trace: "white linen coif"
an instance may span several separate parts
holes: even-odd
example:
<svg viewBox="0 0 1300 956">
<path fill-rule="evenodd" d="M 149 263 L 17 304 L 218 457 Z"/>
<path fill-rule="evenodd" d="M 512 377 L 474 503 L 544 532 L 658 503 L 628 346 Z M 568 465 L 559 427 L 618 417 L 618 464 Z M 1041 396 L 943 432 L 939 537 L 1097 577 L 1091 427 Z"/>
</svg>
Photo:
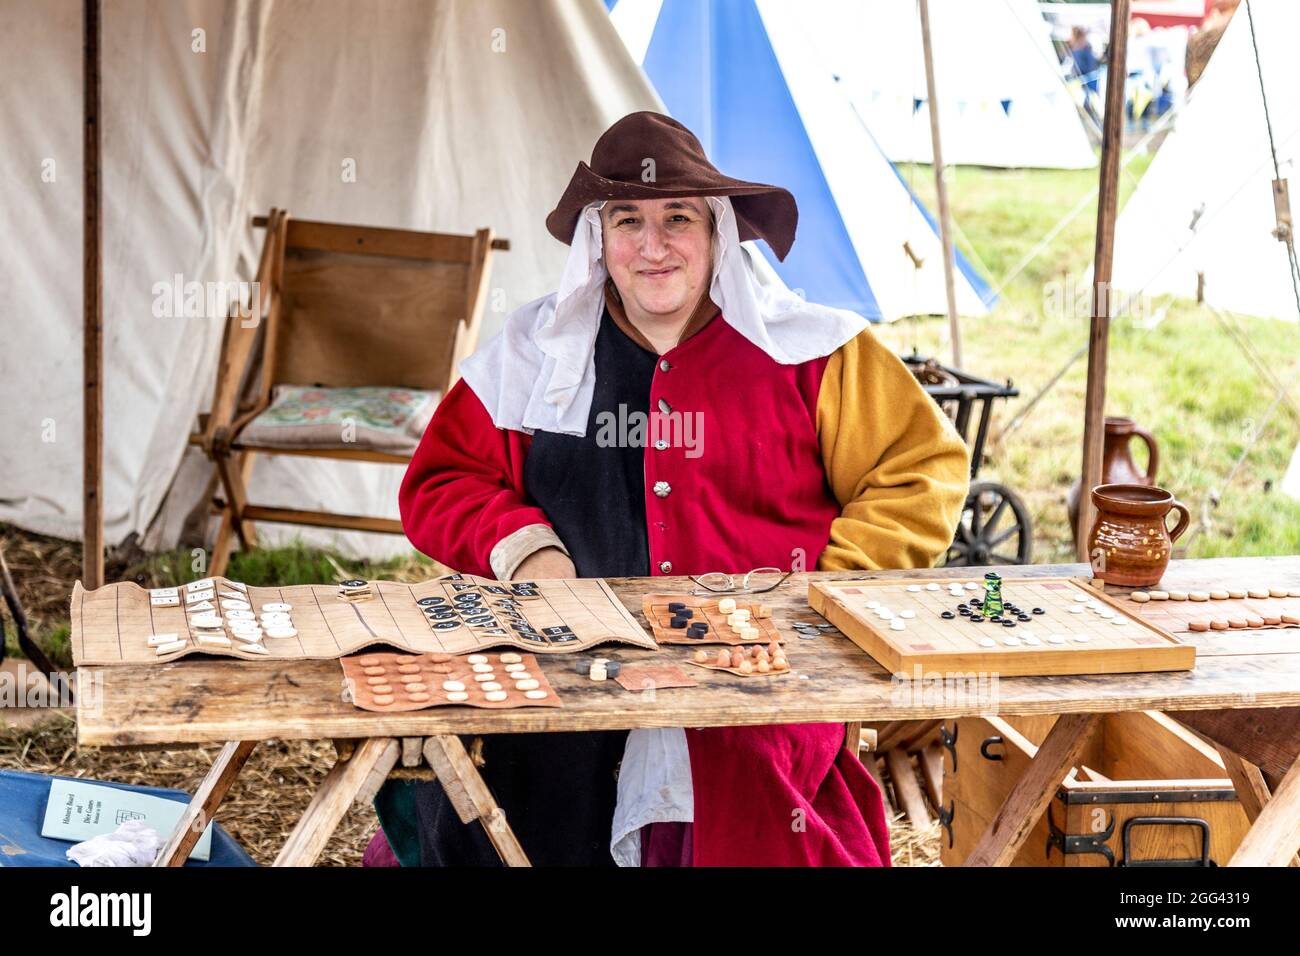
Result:
<svg viewBox="0 0 1300 956">
<path fill-rule="evenodd" d="M 538 430 L 581 436 L 585 433 L 595 383 L 594 348 L 604 301 L 604 288 L 608 273 L 603 262 L 599 202 L 587 205 L 579 219 L 557 292 L 525 305 L 507 317 L 501 333 L 460 363 L 459 370 L 498 427 L 532 433 Z M 762 282 L 739 239 L 732 202 L 726 197 L 707 197 L 714 213 L 713 270 L 710 293 L 726 322 L 780 364 L 797 364 L 830 354 L 868 327 L 865 319 L 853 312 L 808 303 L 771 276 Z"/>
</svg>

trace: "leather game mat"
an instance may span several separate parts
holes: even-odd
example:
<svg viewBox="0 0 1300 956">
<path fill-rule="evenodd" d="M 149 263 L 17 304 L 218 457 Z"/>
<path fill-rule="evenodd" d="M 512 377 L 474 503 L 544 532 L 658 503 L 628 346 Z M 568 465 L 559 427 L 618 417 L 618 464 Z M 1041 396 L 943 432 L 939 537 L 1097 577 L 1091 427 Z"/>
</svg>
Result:
<svg viewBox="0 0 1300 956">
<path fill-rule="evenodd" d="M 365 710 L 380 712 L 405 712 L 443 705 L 461 705 L 495 709 L 535 706 L 559 707 L 563 705 L 533 655 L 507 652 L 457 657 L 440 653 L 417 655 L 390 653 L 370 653 L 340 659 L 349 695 L 355 706 Z"/>
<path fill-rule="evenodd" d="M 761 601 L 752 600 L 746 595 L 731 595 L 738 609 L 750 610 L 750 622 L 757 628 L 759 635 L 751 641 L 745 641 L 726 623 L 727 615 L 719 611 L 719 597 L 698 595 L 646 594 L 642 600 L 642 611 L 659 644 L 705 645 L 710 644 L 740 645 L 776 642 L 783 643 L 783 638 L 771 617 L 759 618 L 754 614 Z M 672 628 L 671 623 L 673 615 L 669 608 L 670 603 L 682 603 L 694 612 L 693 622 L 702 620 L 710 626 L 702 638 L 690 638 L 686 629 Z"/>
<path fill-rule="evenodd" d="M 415 584 L 381 581 L 369 582 L 369 599 L 344 599 L 337 584 L 252 588 L 226 578 L 210 578 L 173 588 L 147 590 L 129 582 L 111 584 L 89 592 L 78 581 L 71 598 L 71 646 L 75 665 L 115 665 L 170 661 L 197 653 L 251 660 L 336 659 L 379 644 L 416 654 L 435 653 L 462 655 L 498 646 L 542 654 L 585 651 L 607 643 L 621 643 L 652 650 L 657 645 L 601 578 L 500 582 L 469 575 L 454 574 Z M 279 617 L 256 641 L 242 638 L 236 620 L 268 621 L 268 613 Z M 208 615 L 208 629 L 194 625 Z"/>
<path fill-rule="evenodd" d="M 1125 607 L 1147 621 L 1172 633 L 1202 632 L 1211 631 L 1220 633 L 1248 628 L 1254 630 L 1300 627 L 1300 596 L 1292 598 L 1289 594 L 1285 597 L 1273 597 L 1231 599 L 1213 598 L 1204 601 L 1178 600 L 1149 601 L 1144 603 L 1135 602 L 1130 598 L 1124 601 Z"/>
</svg>

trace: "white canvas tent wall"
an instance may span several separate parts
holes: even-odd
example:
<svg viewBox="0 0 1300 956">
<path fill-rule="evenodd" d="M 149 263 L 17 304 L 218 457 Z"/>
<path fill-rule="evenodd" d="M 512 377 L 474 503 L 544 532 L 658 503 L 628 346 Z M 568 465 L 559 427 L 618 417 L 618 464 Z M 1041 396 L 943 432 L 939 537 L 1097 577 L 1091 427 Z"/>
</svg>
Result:
<svg viewBox="0 0 1300 956">
<path fill-rule="evenodd" d="M 1271 185 L 1274 173 L 1249 23 L 1244 6 L 1233 18 L 1188 101 L 1117 222 L 1114 285 L 1123 292 L 1196 297 L 1199 273 L 1204 273 L 1204 298 L 1207 303 L 1230 312 L 1298 321 L 1286 247 L 1271 234 L 1276 226 Z M 1300 6 L 1288 0 L 1254 0 L 1250 3 L 1282 177 L 1291 179 L 1293 203 L 1297 203 L 1295 159 L 1300 158 L 1300 62 L 1293 47 L 1300 32 Z"/>
<path fill-rule="evenodd" d="M 1033 0 L 931 0 L 932 46 L 940 108 L 943 156 L 946 163 L 1001 167 L 1092 168 L 1097 160 L 1077 109 L 1065 85 L 1047 24 Z M 840 79 L 866 125 L 891 161 L 929 163 L 932 158 L 927 90 L 916 0 L 805 0 L 798 13 L 819 45 L 819 59 Z"/>
<path fill-rule="evenodd" d="M 374 7 L 277 0 L 106 0 L 103 13 L 104 109 L 105 540 L 111 545 L 148 528 L 177 474 L 197 412 L 209 402 L 221 322 L 215 318 L 158 318 L 153 315 L 156 282 L 251 279 L 260 239 L 248 226 L 251 215 L 278 204 L 299 217 L 464 233 L 488 225 L 512 241 L 512 251 L 495 256 L 484 336 L 494 333 L 508 309 L 550 290 L 566 251 L 544 231 L 543 220 L 579 160 L 614 118 L 657 103 L 617 37 L 599 0 L 393 0 Z M 75 540 L 81 532 L 81 5 L 79 0 L 0 0 L 0 173 L 0 221 L 7 223 L 0 260 L 0 412 L 4 440 L 0 466 L 0 521 Z M 396 516 L 397 466 L 263 460 L 254 474 L 253 495 L 269 504 Z M 329 535 L 346 550 L 380 553 L 408 547 L 399 536 Z M 192 500 L 168 508 L 163 545 Z M 207 475 L 190 453 L 189 479 Z M 355 182 L 342 175 L 354 163 Z"/>
</svg>

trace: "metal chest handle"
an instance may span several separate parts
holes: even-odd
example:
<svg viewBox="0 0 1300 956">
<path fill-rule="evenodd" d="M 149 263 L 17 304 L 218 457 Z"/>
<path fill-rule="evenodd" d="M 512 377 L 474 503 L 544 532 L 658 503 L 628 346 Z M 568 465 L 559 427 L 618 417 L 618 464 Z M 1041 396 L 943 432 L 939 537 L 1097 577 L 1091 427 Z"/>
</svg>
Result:
<svg viewBox="0 0 1300 956">
<path fill-rule="evenodd" d="M 1208 822 L 1201 818 L 1178 816 L 1145 816 L 1131 818 L 1124 823 L 1122 830 L 1123 857 L 1120 865 L 1132 867 L 1208 867 L 1217 865 L 1209 859 L 1209 846 L 1210 830 Z M 1139 826 L 1165 826 L 1193 826 L 1199 828 L 1201 835 L 1201 855 L 1199 860 L 1191 859 L 1148 860 L 1132 861 L 1130 847 L 1132 828 Z"/>
</svg>

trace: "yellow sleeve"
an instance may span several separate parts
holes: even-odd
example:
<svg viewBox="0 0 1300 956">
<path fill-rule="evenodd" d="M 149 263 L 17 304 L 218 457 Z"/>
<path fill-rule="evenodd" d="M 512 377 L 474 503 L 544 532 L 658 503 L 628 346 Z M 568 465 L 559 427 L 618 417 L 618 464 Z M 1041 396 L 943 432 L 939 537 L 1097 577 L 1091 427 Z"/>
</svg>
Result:
<svg viewBox="0 0 1300 956">
<path fill-rule="evenodd" d="M 832 522 L 830 539 L 816 566 L 820 570 L 929 568 L 945 554 L 956 530 L 969 485 L 969 452 L 954 427 L 898 357 L 867 329 L 836 351 L 829 360 L 818 393 L 816 421 L 823 462 L 830 487 L 841 507 L 841 515 Z"/>
</svg>

